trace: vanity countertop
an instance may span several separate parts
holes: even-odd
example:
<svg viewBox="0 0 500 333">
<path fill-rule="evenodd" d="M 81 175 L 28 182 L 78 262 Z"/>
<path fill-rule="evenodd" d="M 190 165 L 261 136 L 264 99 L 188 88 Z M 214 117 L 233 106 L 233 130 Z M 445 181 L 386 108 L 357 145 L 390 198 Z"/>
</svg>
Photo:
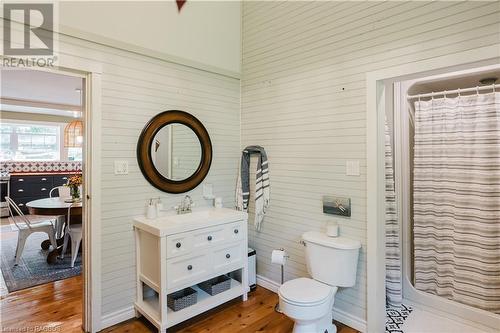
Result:
<svg viewBox="0 0 500 333">
<path fill-rule="evenodd" d="M 141 216 L 134 218 L 134 227 L 141 229 L 159 237 L 163 237 L 167 235 L 180 233 L 196 229 L 208 227 L 247 219 L 249 215 L 245 212 L 226 208 L 206 208 L 204 209 L 196 210 L 191 213 L 177 215 L 171 211 L 162 213 L 156 219 L 149 219 L 144 216 Z"/>
</svg>

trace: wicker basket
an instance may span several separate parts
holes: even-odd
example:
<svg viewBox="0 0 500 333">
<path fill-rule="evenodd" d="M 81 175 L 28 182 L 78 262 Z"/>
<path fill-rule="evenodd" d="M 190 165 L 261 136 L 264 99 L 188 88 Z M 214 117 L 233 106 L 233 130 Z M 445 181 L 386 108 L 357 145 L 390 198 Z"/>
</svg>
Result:
<svg viewBox="0 0 500 333">
<path fill-rule="evenodd" d="M 223 275 L 216 277 L 198 284 L 199 287 L 206 292 L 212 296 L 220 293 L 230 289 L 231 284 L 231 280 L 228 276 L 224 275 Z"/>
<path fill-rule="evenodd" d="M 192 288 L 185 288 L 185 289 L 175 292 L 171 294 L 167 295 L 167 303 L 168 307 L 174 311 L 178 311 L 197 303 L 197 291 Z"/>
</svg>

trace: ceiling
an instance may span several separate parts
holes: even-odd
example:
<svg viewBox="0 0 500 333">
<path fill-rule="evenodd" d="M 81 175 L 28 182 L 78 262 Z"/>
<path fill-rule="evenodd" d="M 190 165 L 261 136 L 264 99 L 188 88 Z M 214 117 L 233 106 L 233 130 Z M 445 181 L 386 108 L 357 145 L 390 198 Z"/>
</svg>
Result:
<svg viewBox="0 0 500 333">
<path fill-rule="evenodd" d="M 0 96 L 2 99 L 2 111 L 37 113 L 60 115 L 74 116 L 74 111 L 77 110 L 81 111 L 81 94 L 83 82 L 82 78 L 40 71 L 20 69 L 2 69 L 0 72 Z"/>
<path fill-rule="evenodd" d="M 473 73 L 452 75 L 448 77 L 444 78 L 442 76 L 438 76 L 420 81 L 416 83 L 408 90 L 409 95 L 437 92 L 468 88 L 474 87 L 483 85 L 479 81 L 482 79 L 494 77 L 498 79 L 496 83 L 498 87 L 496 91 L 500 91 L 500 69 L 492 69 L 494 70 L 481 71 Z"/>
</svg>

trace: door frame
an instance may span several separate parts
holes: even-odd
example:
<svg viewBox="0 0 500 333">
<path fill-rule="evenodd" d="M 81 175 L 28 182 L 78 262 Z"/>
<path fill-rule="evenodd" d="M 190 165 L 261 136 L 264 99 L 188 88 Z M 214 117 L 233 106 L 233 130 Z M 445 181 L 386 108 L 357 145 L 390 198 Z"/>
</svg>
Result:
<svg viewBox="0 0 500 333">
<path fill-rule="evenodd" d="M 83 192 L 85 194 L 83 227 L 85 236 L 82 243 L 83 247 L 82 251 L 83 271 L 82 327 L 85 332 L 98 332 L 102 328 L 101 315 L 101 210 L 101 152 L 100 148 L 101 128 L 101 81 L 102 67 L 100 63 L 86 59 L 78 58 L 62 53 L 59 58 L 57 67 L 30 67 L 26 69 L 50 72 L 71 76 L 81 77 L 85 83 L 85 107 L 83 116 L 85 125 L 83 150 L 84 154 L 82 162 L 84 171 L 83 175 L 84 179 Z M 17 58 L 0 55 L 0 59 L 11 58 Z"/>
<path fill-rule="evenodd" d="M 386 109 L 393 106 L 388 104 L 392 99 L 388 99 L 387 96 L 392 96 L 392 83 L 423 76 L 429 76 L 447 72 L 450 67 L 463 68 L 471 63 L 482 62 L 494 64 L 500 63 L 500 44 L 492 45 L 451 54 L 386 68 L 367 73 L 366 78 L 367 85 L 366 100 L 366 131 L 367 187 L 367 237 L 367 332 L 385 332 L 385 230 L 384 226 L 385 216 L 385 174 L 384 170 L 385 134 L 385 113 Z"/>
</svg>

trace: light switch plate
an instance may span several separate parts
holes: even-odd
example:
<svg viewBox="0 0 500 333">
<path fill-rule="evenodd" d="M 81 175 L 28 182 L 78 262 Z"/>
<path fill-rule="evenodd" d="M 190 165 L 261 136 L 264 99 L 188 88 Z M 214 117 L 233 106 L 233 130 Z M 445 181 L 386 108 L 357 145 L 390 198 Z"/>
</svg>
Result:
<svg viewBox="0 0 500 333">
<path fill-rule="evenodd" d="M 124 175 L 128 174 L 128 162 L 126 161 L 114 161 L 114 174 L 117 175 Z"/>
<path fill-rule="evenodd" d="M 359 176 L 360 174 L 360 166 L 359 161 L 346 161 L 346 175 L 349 176 Z"/>
</svg>

